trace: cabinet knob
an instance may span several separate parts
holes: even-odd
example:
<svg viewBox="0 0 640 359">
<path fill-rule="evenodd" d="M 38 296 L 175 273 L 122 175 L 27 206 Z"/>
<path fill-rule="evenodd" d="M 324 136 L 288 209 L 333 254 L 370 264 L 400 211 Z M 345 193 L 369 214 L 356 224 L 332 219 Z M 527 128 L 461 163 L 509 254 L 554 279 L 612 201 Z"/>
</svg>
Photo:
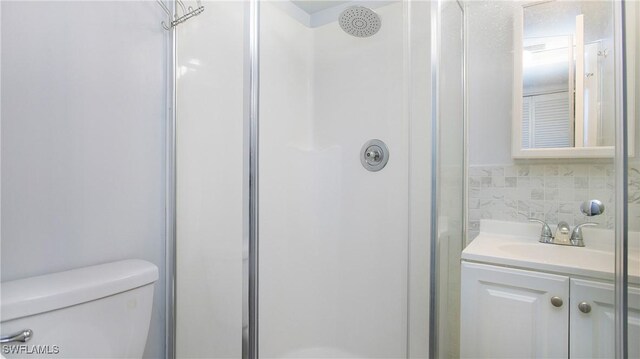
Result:
<svg viewBox="0 0 640 359">
<path fill-rule="evenodd" d="M 591 308 L 590 304 L 584 301 L 578 304 L 578 308 L 581 312 L 586 314 L 590 312 L 591 310 Z"/>
<path fill-rule="evenodd" d="M 557 296 L 553 296 L 551 299 L 551 304 L 555 307 L 561 307 L 563 304 L 563 299 Z"/>
</svg>

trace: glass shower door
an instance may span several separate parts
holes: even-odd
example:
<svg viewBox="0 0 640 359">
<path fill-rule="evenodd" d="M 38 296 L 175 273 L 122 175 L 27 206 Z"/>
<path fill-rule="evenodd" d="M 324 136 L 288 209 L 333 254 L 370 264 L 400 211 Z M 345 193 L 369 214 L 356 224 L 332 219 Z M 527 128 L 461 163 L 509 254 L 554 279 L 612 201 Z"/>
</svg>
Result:
<svg viewBox="0 0 640 359">
<path fill-rule="evenodd" d="M 260 5 L 259 178 L 259 356 L 268 358 L 340 357 L 394 358 L 406 356 L 407 341 L 408 169 L 408 124 L 405 93 L 405 8 L 402 2 L 368 4 L 364 7 L 346 2 L 324 2 L 318 5 L 291 2 L 261 1 Z"/>
<path fill-rule="evenodd" d="M 625 9 L 627 49 L 626 66 L 627 133 L 630 143 L 627 149 L 627 180 L 626 198 L 628 229 L 627 237 L 628 243 L 628 252 L 627 256 L 628 276 L 626 285 L 627 293 L 627 354 L 629 358 L 636 358 L 640 357 L 640 308 L 640 145 L 640 87 L 640 83 L 638 79 L 640 75 L 640 3 L 629 1 L 625 3 Z"/>
<path fill-rule="evenodd" d="M 439 1 L 435 4 L 439 18 L 437 26 L 439 39 L 437 73 L 437 96 L 435 101 L 437 109 L 437 128 L 435 140 L 437 144 L 436 189 L 433 197 L 437 199 L 434 213 L 436 217 L 435 223 L 437 241 L 432 249 L 436 265 L 436 275 L 438 284 L 435 294 L 437 313 L 437 328 L 431 328 L 437 340 L 431 342 L 431 352 L 434 357 L 451 358 L 459 358 L 460 274 L 460 255 L 464 246 L 464 205 L 465 131 L 464 103 L 465 99 L 464 68 L 465 53 L 464 34 L 464 9 L 458 1 Z"/>
</svg>

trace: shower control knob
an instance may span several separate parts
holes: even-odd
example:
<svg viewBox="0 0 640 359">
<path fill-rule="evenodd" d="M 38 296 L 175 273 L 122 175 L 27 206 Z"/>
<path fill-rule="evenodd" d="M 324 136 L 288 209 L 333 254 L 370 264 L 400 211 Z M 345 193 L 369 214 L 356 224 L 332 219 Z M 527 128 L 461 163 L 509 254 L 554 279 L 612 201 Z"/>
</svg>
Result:
<svg viewBox="0 0 640 359">
<path fill-rule="evenodd" d="M 591 309 L 591 308 L 590 304 L 584 301 L 578 304 L 578 308 L 582 313 L 586 313 L 584 314 L 590 313 Z"/>
<path fill-rule="evenodd" d="M 361 163 L 365 169 L 374 172 L 378 171 L 384 168 L 388 162 L 389 156 L 389 151 L 385 143 L 380 140 L 374 139 L 366 142 L 362 147 L 360 157 Z"/>
<path fill-rule="evenodd" d="M 557 296 L 553 296 L 551 299 L 551 304 L 555 307 L 561 307 L 563 304 L 563 299 Z"/>
<path fill-rule="evenodd" d="M 374 150 L 369 150 L 366 154 L 368 161 L 373 162 L 379 162 L 381 157 L 381 153 L 376 149 L 372 149 Z"/>
</svg>

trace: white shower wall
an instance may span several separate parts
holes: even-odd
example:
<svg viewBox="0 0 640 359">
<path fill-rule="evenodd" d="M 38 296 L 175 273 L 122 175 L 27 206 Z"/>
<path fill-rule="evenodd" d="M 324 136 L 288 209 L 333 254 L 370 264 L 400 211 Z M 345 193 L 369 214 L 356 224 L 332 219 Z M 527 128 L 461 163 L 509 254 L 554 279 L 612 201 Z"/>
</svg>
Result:
<svg viewBox="0 0 640 359">
<path fill-rule="evenodd" d="M 379 33 L 369 38 L 355 38 L 342 31 L 336 21 L 316 28 L 308 28 L 290 16 L 275 3 L 263 2 L 261 8 L 260 183 L 260 354 L 265 357 L 405 357 L 407 349 L 408 210 L 408 152 L 409 140 L 405 70 L 405 35 L 404 8 L 401 2 L 377 8 L 383 24 Z M 376 173 L 365 171 L 359 160 L 361 146 L 372 137 L 385 141 L 390 150 L 390 161 L 386 168 Z"/>
</svg>

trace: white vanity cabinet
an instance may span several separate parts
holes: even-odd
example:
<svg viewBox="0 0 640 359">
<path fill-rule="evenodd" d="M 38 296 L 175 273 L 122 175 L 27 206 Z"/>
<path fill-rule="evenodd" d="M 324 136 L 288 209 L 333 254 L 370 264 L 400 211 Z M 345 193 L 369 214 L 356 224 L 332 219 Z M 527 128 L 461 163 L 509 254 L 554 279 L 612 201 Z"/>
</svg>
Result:
<svg viewBox="0 0 640 359">
<path fill-rule="evenodd" d="M 571 302 L 570 313 L 570 353 L 572 358 L 610 358 L 614 356 L 614 287 L 612 283 L 597 281 L 577 279 L 570 279 Z M 628 336 L 629 340 L 628 351 L 628 358 L 640 358 L 640 344 L 638 340 L 640 336 L 640 288 L 630 286 L 628 292 Z"/>
<path fill-rule="evenodd" d="M 516 269 L 493 265 L 462 261 L 461 304 L 461 356 L 467 358 L 609 358 L 614 357 L 614 287 L 611 283 L 579 279 L 536 271 Z M 640 287 L 629 287 L 629 358 L 640 358 L 640 348 L 637 340 L 640 336 Z"/>
</svg>

